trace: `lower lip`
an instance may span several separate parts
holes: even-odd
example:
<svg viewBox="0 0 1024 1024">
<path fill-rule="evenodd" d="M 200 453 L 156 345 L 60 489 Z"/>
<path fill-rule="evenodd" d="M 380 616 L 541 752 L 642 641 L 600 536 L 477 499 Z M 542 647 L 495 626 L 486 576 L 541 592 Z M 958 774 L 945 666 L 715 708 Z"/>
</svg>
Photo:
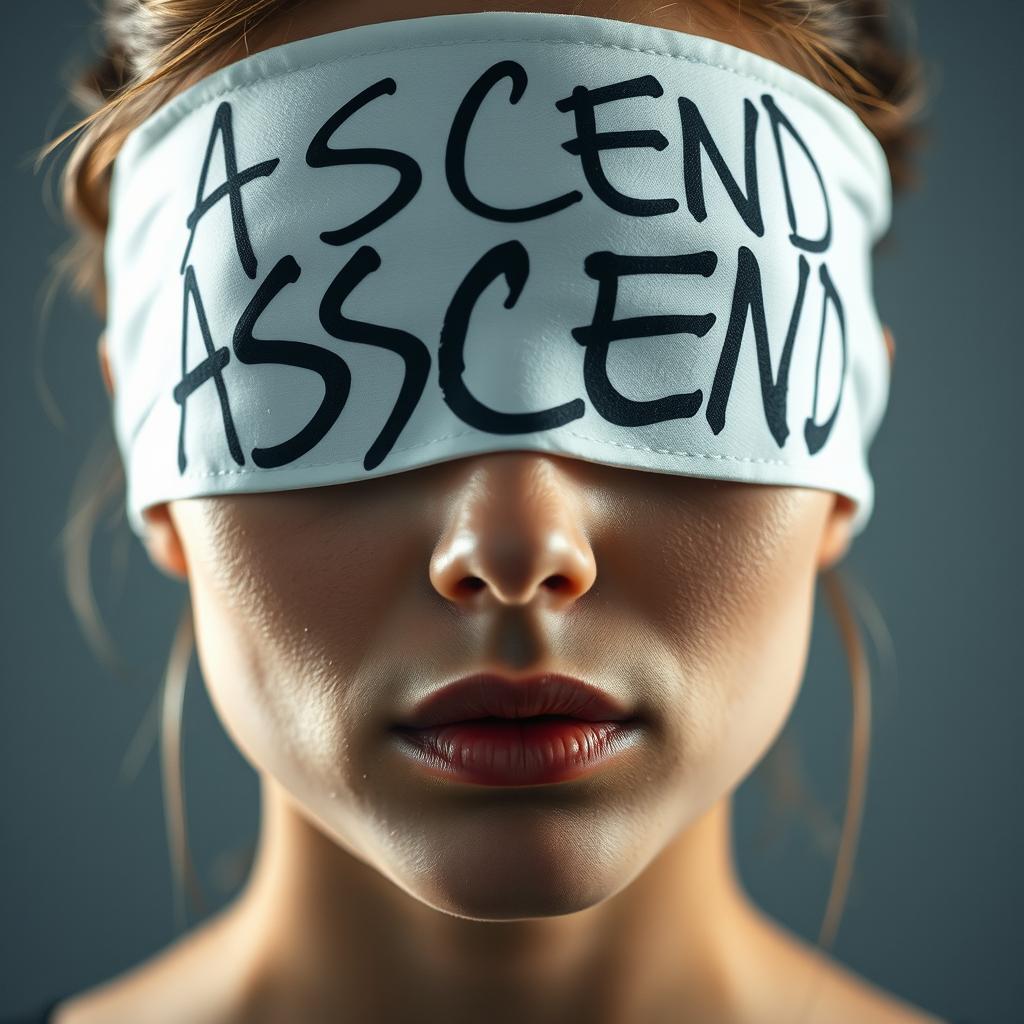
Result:
<svg viewBox="0 0 1024 1024">
<path fill-rule="evenodd" d="M 577 719 L 548 717 L 528 719 L 484 719 L 454 723 L 423 729 L 398 728 L 402 749 L 432 775 L 455 781 L 498 786 L 544 784 L 571 780 L 594 771 L 636 744 L 640 730 L 637 720 L 592 722 Z"/>
</svg>

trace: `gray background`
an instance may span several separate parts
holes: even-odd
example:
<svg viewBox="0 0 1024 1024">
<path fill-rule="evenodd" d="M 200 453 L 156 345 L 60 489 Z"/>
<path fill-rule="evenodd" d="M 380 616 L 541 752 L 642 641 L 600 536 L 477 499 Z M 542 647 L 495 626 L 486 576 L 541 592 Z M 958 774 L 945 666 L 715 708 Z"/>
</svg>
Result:
<svg viewBox="0 0 1024 1024">
<path fill-rule="evenodd" d="M 891 405 L 871 457 L 879 498 L 873 521 L 845 563 L 872 595 L 894 639 L 896 673 L 873 653 L 875 715 L 868 798 L 853 887 L 834 954 L 862 975 L 934 1012 L 983 1024 L 1024 1020 L 1021 779 L 1021 616 L 1018 454 L 1024 351 L 1020 334 L 1021 124 L 1018 62 L 1024 7 L 1015 3 L 924 4 L 919 1 L 919 45 L 931 63 L 933 135 L 923 190 L 897 205 L 895 238 L 878 265 L 878 307 L 898 339 Z M 38 308 L 49 256 L 66 235 L 44 198 L 55 191 L 31 173 L 28 153 L 72 119 L 62 99 L 62 68 L 89 48 L 92 16 L 85 0 L 6 1 L 2 42 L 4 244 L 0 475 L 3 483 L 0 678 L 0 1015 L 105 980 L 165 946 L 177 935 L 156 750 L 150 749 L 134 778 L 121 781 L 122 762 L 156 690 L 184 589 L 152 568 L 142 548 L 101 527 L 92 560 L 98 600 L 117 643 L 138 669 L 138 682 L 117 680 L 95 662 L 65 599 L 58 542 L 71 482 L 108 410 L 94 356 L 99 324 L 87 310 L 62 295 L 42 329 Z M 209 705 L 193 658 L 186 707 L 184 754 L 190 834 L 205 891 L 217 906 L 231 893 L 222 855 L 253 840 L 258 811 L 256 777 L 226 736 Z M 833 864 L 798 816 L 788 815 L 767 847 L 754 845 L 754 833 L 774 815 L 758 773 L 738 791 L 739 866 L 748 889 L 766 910 L 810 940 L 818 934 Z M 806 681 L 791 722 L 809 787 L 835 821 L 841 820 L 849 728 L 849 686 L 838 636 L 820 594 Z M 51 392 L 64 425 L 49 415 L 45 392 Z"/>
</svg>

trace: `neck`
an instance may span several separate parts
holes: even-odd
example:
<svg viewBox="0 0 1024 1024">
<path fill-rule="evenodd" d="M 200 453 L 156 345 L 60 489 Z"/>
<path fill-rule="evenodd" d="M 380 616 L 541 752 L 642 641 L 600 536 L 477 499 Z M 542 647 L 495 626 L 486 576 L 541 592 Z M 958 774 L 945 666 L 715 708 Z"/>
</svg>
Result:
<svg viewBox="0 0 1024 1024">
<path fill-rule="evenodd" d="M 331 838 L 299 812 L 281 787 L 263 776 L 260 842 L 252 874 L 229 914 L 236 920 L 249 997 L 261 1005 L 345 1019 L 355 1010 L 355 1019 L 413 1019 L 430 1005 L 433 1020 L 492 1019 L 497 1006 L 505 1017 L 542 1022 L 581 1018 L 593 1022 L 650 1019 L 670 1008 L 703 1018 L 727 1008 L 741 986 L 742 965 L 753 961 L 757 914 L 737 883 L 732 854 L 731 805 L 727 796 L 695 821 L 618 893 L 589 909 L 563 916 L 484 921 L 456 917 L 427 905 Z"/>
</svg>

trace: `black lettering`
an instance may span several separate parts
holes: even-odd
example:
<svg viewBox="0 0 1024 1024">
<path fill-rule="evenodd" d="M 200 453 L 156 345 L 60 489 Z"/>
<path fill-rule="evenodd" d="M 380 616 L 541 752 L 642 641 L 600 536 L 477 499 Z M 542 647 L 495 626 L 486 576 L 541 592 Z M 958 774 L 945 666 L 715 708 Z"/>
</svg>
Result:
<svg viewBox="0 0 1024 1024">
<path fill-rule="evenodd" d="M 594 89 L 576 85 L 571 95 L 555 102 L 560 112 L 574 111 L 577 137 L 561 144 L 571 154 L 579 156 L 585 176 L 595 194 L 610 207 L 621 213 L 639 216 L 650 216 L 677 211 L 679 204 L 675 198 L 645 199 L 626 196 L 616 190 L 606 178 L 600 160 L 600 152 L 607 149 L 648 147 L 660 151 L 668 145 L 667 138 L 658 130 L 638 131 L 597 132 L 594 108 L 603 103 L 641 95 L 659 97 L 664 93 L 660 83 L 652 74 Z"/>
<path fill-rule="evenodd" d="M 815 375 L 815 384 L 811 416 L 805 421 L 804 434 L 809 453 L 813 455 L 822 448 L 831 433 L 841 402 L 844 382 L 846 377 L 847 357 L 846 329 L 844 311 L 839 295 L 828 272 L 826 264 L 822 263 L 819 268 L 819 276 L 824 289 L 821 326 L 820 330 Z M 835 308 L 839 325 L 842 350 L 842 365 L 836 404 L 829 418 L 823 424 L 816 423 L 814 418 L 817 411 L 821 358 L 824 341 L 827 308 L 830 300 Z"/>
<path fill-rule="evenodd" d="M 379 164 L 399 171 L 399 180 L 392 194 L 376 208 L 346 227 L 321 232 L 319 236 L 326 243 L 338 246 L 349 243 L 384 223 L 406 206 L 416 194 L 422 182 L 422 174 L 419 164 L 408 154 L 381 148 L 357 148 L 342 150 L 332 148 L 327 144 L 334 132 L 354 113 L 374 99 L 384 94 L 395 94 L 396 84 L 393 78 L 387 77 L 368 87 L 341 107 L 321 126 L 307 148 L 305 160 L 308 165 L 317 168 L 355 164 Z"/>
<path fill-rule="evenodd" d="M 644 401 L 629 400 L 613 387 L 607 376 L 607 356 L 610 342 L 623 339 L 682 333 L 703 337 L 715 322 L 715 314 L 642 316 L 615 320 L 614 316 L 619 277 L 634 274 L 697 274 L 708 278 L 717 265 L 717 255 L 710 251 L 688 254 L 661 256 L 622 255 L 607 251 L 598 251 L 587 256 L 584 262 L 585 273 L 599 282 L 595 311 L 591 325 L 574 328 L 571 333 L 577 342 L 585 347 L 584 375 L 587 392 L 597 411 L 608 421 L 625 426 L 640 426 L 671 419 L 692 417 L 699 408 L 703 397 L 701 390 Z"/>
<path fill-rule="evenodd" d="M 225 196 L 229 196 L 233 230 L 236 249 L 244 271 L 250 279 L 256 279 L 257 261 L 253 251 L 243 210 L 241 191 L 244 186 L 255 178 L 270 175 L 280 161 L 276 157 L 238 172 L 232 124 L 232 109 L 229 102 L 223 100 L 216 110 L 199 179 L 195 206 L 185 222 L 191 233 L 178 272 L 184 272 L 197 227 L 203 216 Z M 217 134 L 222 135 L 222 145 L 226 175 L 225 181 L 204 198 L 207 177 Z"/>
<path fill-rule="evenodd" d="M 497 82 L 506 77 L 513 81 L 509 102 L 516 105 L 524 93 L 527 83 L 527 74 L 521 63 L 504 59 L 486 70 L 467 92 L 454 117 L 446 148 L 445 169 L 449 188 L 455 198 L 467 209 L 489 219 L 502 222 L 520 222 L 548 216 L 582 199 L 582 192 L 573 190 L 551 200 L 520 209 L 507 209 L 494 207 L 478 199 L 469 188 L 465 168 L 465 157 L 468 134 L 482 101 Z"/>
<path fill-rule="evenodd" d="M 471 314 L 480 295 L 492 281 L 504 275 L 510 293 L 503 304 L 506 309 L 514 307 L 529 275 L 529 261 L 527 251 L 519 241 L 511 240 L 494 247 L 484 254 L 459 285 L 444 317 L 438 352 L 439 383 L 446 403 L 463 422 L 489 433 L 506 434 L 541 431 L 561 426 L 584 415 L 585 405 L 581 398 L 542 411 L 521 413 L 505 413 L 494 410 L 480 402 L 469 391 L 461 379 L 465 369 L 464 346 Z"/>
<path fill-rule="evenodd" d="M 707 215 L 704 197 L 702 166 L 702 151 L 707 153 L 732 202 L 747 226 L 758 237 L 764 236 L 764 228 L 759 200 L 756 152 L 756 132 L 758 113 L 753 103 L 744 98 L 745 131 L 744 160 L 746 195 L 741 191 L 725 162 L 696 104 L 686 97 L 678 97 L 678 103 L 682 127 L 684 183 L 688 209 L 697 222 L 703 222 Z"/>
<path fill-rule="evenodd" d="M 178 461 L 179 473 L 183 474 L 187 464 L 184 441 L 186 408 L 187 399 L 197 388 L 212 378 L 216 384 L 225 433 L 230 453 L 237 464 L 243 465 L 245 461 L 231 413 L 227 390 L 223 377 L 223 369 L 230 360 L 230 352 L 226 346 L 215 349 L 193 266 L 189 265 L 186 269 L 183 284 L 182 339 L 182 379 L 173 387 L 173 398 L 181 407 L 178 447 Z M 191 370 L 187 370 L 188 340 L 188 313 L 190 296 L 194 304 L 201 334 L 207 354 L 206 358 Z"/>
<path fill-rule="evenodd" d="M 787 211 L 791 232 L 789 239 L 794 246 L 812 252 L 825 252 L 830 244 L 832 227 L 830 207 L 826 187 L 817 163 L 805 141 L 776 103 L 770 94 L 764 94 L 761 98 L 770 118 L 783 182 Z M 826 227 L 821 239 L 808 239 L 797 233 L 797 217 L 787 171 L 780 133 L 780 126 L 786 129 L 806 155 L 817 178 L 824 202 L 826 214 Z"/>
<path fill-rule="evenodd" d="M 788 436 L 787 411 L 788 378 L 792 351 L 802 310 L 809 271 L 808 260 L 800 253 L 798 291 L 791 313 L 788 330 L 779 365 L 778 378 L 773 378 L 760 272 L 755 256 L 746 246 L 739 248 L 737 274 L 729 322 L 706 411 L 707 420 L 716 436 L 726 425 L 726 412 L 740 349 L 749 313 L 752 317 L 763 406 L 768 427 L 780 449 Z"/>
<path fill-rule="evenodd" d="M 251 365 L 270 363 L 297 367 L 315 372 L 324 380 L 325 392 L 319 407 L 309 422 L 289 440 L 270 447 L 253 449 L 251 455 L 255 464 L 262 468 L 275 468 L 291 463 L 315 447 L 333 426 L 344 407 L 350 390 L 351 374 L 347 364 L 339 355 L 314 344 L 297 341 L 255 338 L 253 333 L 259 318 L 273 300 L 287 285 L 295 282 L 300 274 L 300 266 L 292 255 L 284 255 L 272 268 L 239 318 L 233 335 L 233 346 L 236 357 L 242 362 Z"/>
<path fill-rule="evenodd" d="M 429 350 L 419 338 L 406 331 L 346 318 L 340 310 L 350 293 L 370 274 L 380 268 L 381 258 L 371 246 L 363 245 L 348 261 L 331 282 L 320 303 L 319 318 L 325 330 L 337 339 L 380 347 L 400 355 L 405 363 L 405 375 L 394 406 L 383 428 L 364 457 L 363 468 L 368 471 L 375 469 L 386 457 L 418 404 L 428 377 L 431 360 Z"/>
</svg>

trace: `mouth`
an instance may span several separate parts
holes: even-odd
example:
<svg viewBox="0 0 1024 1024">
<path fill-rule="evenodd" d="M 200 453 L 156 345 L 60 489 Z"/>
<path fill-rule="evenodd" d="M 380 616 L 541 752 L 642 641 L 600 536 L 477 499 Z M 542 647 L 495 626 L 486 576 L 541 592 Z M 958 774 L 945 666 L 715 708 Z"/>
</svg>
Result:
<svg viewBox="0 0 1024 1024">
<path fill-rule="evenodd" d="M 581 679 L 561 674 L 547 674 L 520 679 L 488 673 L 480 673 L 464 677 L 433 692 L 411 710 L 398 727 L 418 729 L 485 718 L 518 719 L 548 716 L 571 718 L 591 722 L 624 721 L 635 717 L 631 709 L 603 689 Z"/>
<path fill-rule="evenodd" d="M 596 687 L 574 677 L 547 675 L 519 681 L 492 675 L 469 676 L 432 694 L 392 729 L 403 752 L 434 777 L 482 785 L 532 785 L 567 781 L 592 772 L 635 744 L 641 736 L 641 720 L 622 703 Z"/>
</svg>

